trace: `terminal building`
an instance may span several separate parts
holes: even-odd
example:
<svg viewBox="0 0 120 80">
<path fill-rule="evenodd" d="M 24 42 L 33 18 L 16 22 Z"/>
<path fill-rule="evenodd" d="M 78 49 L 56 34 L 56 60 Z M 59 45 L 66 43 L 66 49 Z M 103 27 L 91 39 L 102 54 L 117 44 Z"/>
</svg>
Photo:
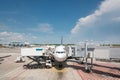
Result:
<svg viewBox="0 0 120 80">
<path fill-rule="evenodd" d="M 29 42 L 10 42 L 9 45 L 11 47 L 25 47 L 30 45 Z"/>
</svg>

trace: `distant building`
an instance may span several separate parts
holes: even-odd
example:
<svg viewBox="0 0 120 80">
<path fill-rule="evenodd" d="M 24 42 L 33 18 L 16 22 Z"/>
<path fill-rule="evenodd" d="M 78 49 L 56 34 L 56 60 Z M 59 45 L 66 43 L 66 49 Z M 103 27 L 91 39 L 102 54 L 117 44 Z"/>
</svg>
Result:
<svg viewBox="0 0 120 80">
<path fill-rule="evenodd" d="M 25 47 L 30 45 L 29 42 L 10 42 L 9 45 L 11 47 Z"/>
</svg>

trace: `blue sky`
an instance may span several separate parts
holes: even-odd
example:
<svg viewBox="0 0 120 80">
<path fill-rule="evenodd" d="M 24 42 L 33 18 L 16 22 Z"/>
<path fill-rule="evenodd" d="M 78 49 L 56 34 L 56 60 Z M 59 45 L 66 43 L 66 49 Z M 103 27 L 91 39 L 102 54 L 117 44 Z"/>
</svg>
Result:
<svg viewBox="0 0 120 80">
<path fill-rule="evenodd" d="M 113 0 L 0 0 L 0 42 L 3 43 L 8 43 L 12 41 L 19 41 L 24 42 L 22 41 L 27 41 L 31 43 L 60 43 L 60 37 L 63 36 L 64 38 L 64 43 L 76 43 L 80 41 L 91 40 L 98 42 L 104 41 L 103 42 L 107 41 L 119 43 L 120 41 L 120 25 L 120 8 L 119 3 L 120 5 L 120 0 L 116 0 L 116 2 Z"/>
</svg>

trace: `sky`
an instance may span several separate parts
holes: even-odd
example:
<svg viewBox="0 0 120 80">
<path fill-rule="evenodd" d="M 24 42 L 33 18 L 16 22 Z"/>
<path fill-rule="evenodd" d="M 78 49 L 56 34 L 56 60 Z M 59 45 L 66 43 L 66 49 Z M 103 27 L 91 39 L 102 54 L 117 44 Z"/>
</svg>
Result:
<svg viewBox="0 0 120 80">
<path fill-rule="evenodd" d="M 0 0 L 0 43 L 21 42 L 26 42 L 44 44 L 53 44 L 60 43 L 61 36 L 63 36 L 63 43 L 77 43 L 79 42 L 89 40 L 87 41 L 101 42 L 120 43 L 120 0 Z"/>
</svg>

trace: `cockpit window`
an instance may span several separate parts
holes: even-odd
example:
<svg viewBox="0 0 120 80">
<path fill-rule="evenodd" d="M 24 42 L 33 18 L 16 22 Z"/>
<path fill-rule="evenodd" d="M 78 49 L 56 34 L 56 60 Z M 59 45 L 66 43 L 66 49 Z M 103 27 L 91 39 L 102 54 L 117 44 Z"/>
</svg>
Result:
<svg viewBox="0 0 120 80">
<path fill-rule="evenodd" d="M 61 52 L 55 52 L 61 54 L 66 52 L 63 52 L 65 51 Z"/>
</svg>

